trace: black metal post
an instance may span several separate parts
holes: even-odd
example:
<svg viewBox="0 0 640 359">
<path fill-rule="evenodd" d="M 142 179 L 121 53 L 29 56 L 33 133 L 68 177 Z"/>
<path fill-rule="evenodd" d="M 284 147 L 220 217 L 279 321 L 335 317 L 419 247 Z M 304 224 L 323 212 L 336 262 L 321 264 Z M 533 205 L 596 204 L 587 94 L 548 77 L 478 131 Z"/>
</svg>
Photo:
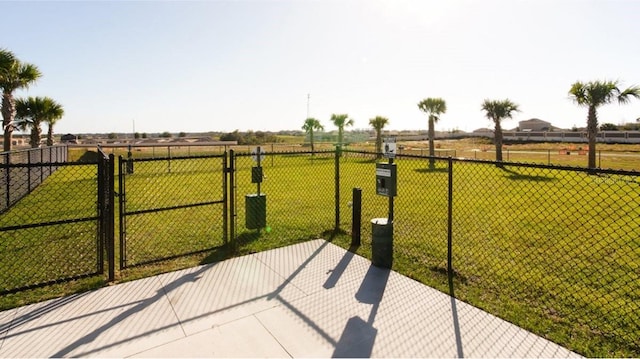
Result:
<svg viewBox="0 0 640 359">
<path fill-rule="evenodd" d="M 99 155 L 97 167 L 97 196 L 97 208 L 99 216 L 99 220 L 97 244 L 97 271 L 100 275 L 104 273 L 104 247 L 106 243 L 107 234 L 106 223 L 106 217 L 107 215 L 105 206 L 106 186 L 105 180 L 106 172 L 105 166 L 106 162 L 104 155 L 98 150 Z"/>
<path fill-rule="evenodd" d="M 227 166 L 227 152 L 225 151 L 222 158 L 222 169 L 223 167 L 222 176 L 222 181 L 223 207 L 222 211 L 223 223 L 223 242 L 226 244 L 228 241 L 228 192 L 227 188 L 228 184 L 227 182 L 229 170 Z"/>
<path fill-rule="evenodd" d="M 10 172 L 11 170 L 9 166 L 10 162 L 10 154 L 8 151 L 5 155 L 5 159 L 6 169 L 5 175 L 6 191 L 6 208 L 7 210 L 10 206 L 10 177 L 11 179 Z"/>
<path fill-rule="evenodd" d="M 44 180 L 44 167 L 43 165 L 44 161 L 44 157 L 43 148 L 40 148 L 40 162 L 38 163 L 42 164 L 40 166 L 40 182 L 41 184 Z"/>
<path fill-rule="evenodd" d="M 335 173 L 334 181 L 335 185 L 335 217 L 334 232 L 338 233 L 340 226 L 340 176 L 339 163 L 341 151 L 341 146 L 337 144 L 335 154 L 335 159 L 334 163 Z"/>
<path fill-rule="evenodd" d="M 353 188 L 352 195 L 352 230 L 351 228 L 352 237 L 351 246 L 360 246 L 361 242 L 361 210 L 362 188 Z"/>
<path fill-rule="evenodd" d="M 31 165 L 31 152 L 27 152 L 27 165 L 28 163 L 27 172 L 27 179 L 28 189 L 28 193 L 31 193 L 31 171 L 32 169 L 30 165 Z"/>
<path fill-rule="evenodd" d="M 126 196 L 125 181 L 125 172 L 123 168 L 124 161 L 122 156 L 119 156 L 118 164 L 119 186 L 119 217 L 120 259 L 120 269 L 126 268 L 126 231 L 125 220 L 126 216 L 125 207 Z"/>
<path fill-rule="evenodd" d="M 394 215 L 394 196 L 390 194 L 389 199 L 389 204 L 388 223 L 389 225 L 393 225 Z M 391 168 L 394 162 L 394 158 L 390 157 L 389 159 L 389 163 L 390 167 L 388 168 Z"/>
<path fill-rule="evenodd" d="M 235 238 L 235 232 L 237 221 L 236 223 L 237 218 L 236 214 L 235 201 L 236 190 L 235 185 L 235 157 L 234 150 L 230 148 L 229 153 L 229 186 L 230 190 L 229 197 L 229 211 L 232 217 L 229 230 L 229 238 L 235 250 L 236 243 Z"/>
<path fill-rule="evenodd" d="M 114 188 L 115 184 L 115 155 L 110 154 L 106 168 L 107 172 L 106 179 L 106 184 L 107 188 L 106 195 L 107 207 L 106 227 L 107 231 L 106 233 L 108 268 L 108 281 L 115 281 L 115 217 L 115 192 Z"/>
<path fill-rule="evenodd" d="M 257 167 L 260 168 L 261 166 L 261 147 L 259 146 L 257 146 L 256 157 L 257 163 Z M 262 178 L 259 178 L 257 182 L 257 194 L 258 198 L 260 197 L 261 187 L 261 182 Z"/>
<path fill-rule="evenodd" d="M 170 148 L 172 147 L 168 146 L 167 149 L 168 147 L 168 173 L 171 173 L 171 152 Z"/>
<path fill-rule="evenodd" d="M 453 161 L 451 157 L 449 157 L 448 162 L 448 223 L 447 232 L 448 238 L 447 245 L 448 249 L 447 260 L 447 272 L 449 276 L 453 276 L 452 255 L 452 228 L 453 206 Z"/>
</svg>

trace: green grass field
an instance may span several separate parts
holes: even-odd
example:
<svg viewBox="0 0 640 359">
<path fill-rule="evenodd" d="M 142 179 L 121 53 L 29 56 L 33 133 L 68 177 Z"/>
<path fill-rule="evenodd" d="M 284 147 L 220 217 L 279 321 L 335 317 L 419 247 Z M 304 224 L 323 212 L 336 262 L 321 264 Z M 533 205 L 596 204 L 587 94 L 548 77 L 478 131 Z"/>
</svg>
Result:
<svg viewBox="0 0 640 359">
<path fill-rule="evenodd" d="M 501 169 L 489 164 L 465 162 L 453 162 L 453 259 L 455 296 L 587 356 L 640 356 L 640 223 L 640 178 L 620 175 L 593 176 L 578 172 L 512 167 Z M 251 183 L 251 156 L 238 157 L 236 177 L 237 231 L 236 251 L 223 244 L 221 224 L 221 207 L 214 206 L 133 216 L 127 224 L 129 256 L 144 258 L 159 254 L 181 253 L 189 247 L 214 249 L 199 255 L 127 270 L 119 274 L 124 280 L 300 242 L 313 238 L 330 238 L 334 222 L 334 160 L 332 155 L 288 155 L 266 156 L 263 162 L 265 177 L 260 190 L 267 195 L 267 221 L 270 232 L 245 229 L 244 195 L 255 193 L 256 185 Z M 425 159 L 396 159 L 399 179 L 398 196 L 395 200 L 394 269 L 444 292 L 450 291 L 447 275 L 447 203 L 448 171 L 446 161 L 438 161 L 435 169 L 429 170 Z M 218 199 L 222 196 L 220 165 L 216 161 L 188 160 L 183 163 L 174 160 L 169 174 L 166 162 L 136 163 L 136 173 L 127 177 L 127 207 L 128 211 Z M 375 195 L 375 164 L 370 157 L 346 153 L 340 164 L 340 227 L 348 231 L 351 221 L 351 191 L 355 186 L 363 189 L 362 244 L 357 253 L 370 257 L 371 218 L 386 217 L 388 198 Z M 52 176 L 35 192 L 12 209 L 41 202 L 41 197 L 61 198 L 90 174 Z M 9 296 L 0 300 L 3 308 L 37 299 L 101 285 L 100 280 L 88 279 L 74 287 L 70 284 Z M 350 237 L 345 233 L 333 237 L 333 242 L 348 249 Z M 29 265 L 14 254 L 5 261 Z M 30 234 L 36 248 L 43 235 Z M 8 220 L 10 211 L 0 216 L 0 222 Z M 209 168 L 213 174 L 204 173 L 198 168 Z M 12 240 L 2 233 L 3 244 Z M 30 253 L 27 246 L 22 255 Z M 54 253 L 57 247 L 47 249 Z"/>
</svg>

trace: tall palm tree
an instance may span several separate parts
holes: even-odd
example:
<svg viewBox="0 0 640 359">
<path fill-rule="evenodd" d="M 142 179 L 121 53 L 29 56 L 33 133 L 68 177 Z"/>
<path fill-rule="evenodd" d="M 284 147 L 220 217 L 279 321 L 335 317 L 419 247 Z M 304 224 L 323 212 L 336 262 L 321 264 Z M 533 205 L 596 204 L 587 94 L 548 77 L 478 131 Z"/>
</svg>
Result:
<svg viewBox="0 0 640 359">
<path fill-rule="evenodd" d="M 15 99 L 15 107 L 16 111 L 15 120 L 15 126 L 21 130 L 24 131 L 30 128 L 30 144 L 32 148 L 38 148 L 40 145 L 40 140 L 42 131 L 41 124 L 44 118 L 45 108 L 42 98 L 38 97 L 30 97 L 28 98 L 19 98 Z"/>
<path fill-rule="evenodd" d="M 0 50 L 0 56 L 3 60 L 0 61 L 0 87 L 2 90 L 2 110 L 4 137 L 4 151 L 11 151 L 12 134 L 14 129 L 14 120 L 16 113 L 15 100 L 13 96 L 14 91 L 20 89 L 27 88 L 37 80 L 42 75 L 35 65 L 21 62 L 9 50 Z"/>
<path fill-rule="evenodd" d="M 502 100 L 491 100 L 485 99 L 482 105 L 482 110 L 486 111 L 486 117 L 493 121 L 495 126 L 494 139 L 496 150 L 496 161 L 502 163 L 502 146 L 503 138 L 501 124 L 502 119 L 512 118 L 514 112 L 518 112 L 519 110 L 518 105 L 508 99 Z M 498 163 L 499 168 L 503 166 L 499 163 Z"/>
<path fill-rule="evenodd" d="M 386 118 L 381 116 L 377 116 L 369 120 L 369 124 L 373 127 L 376 132 L 376 149 L 377 159 L 381 158 L 382 152 L 382 130 L 390 121 Z"/>
<path fill-rule="evenodd" d="M 418 108 L 422 111 L 428 114 L 428 132 L 429 154 L 430 158 L 429 163 L 430 168 L 434 168 L 434 158 L 435 154 L 434 143 L 435 131 L 434 126 L 439 120 L 440 115 L 446 112 L 446 102 L 441 98 L 427 98 L 418 103 Z"/>
<path fill-rule="evenodd" d="M 353 126 L 354 122 L 353 119 L 349 119 L 347 114 L 332 114 L 331 116 L 331 120 L 333 124 L 337 127 L 338 127 L 338 145 L 341 147 L 343 143 L 343 139 L 344 127 L 347 126 Z"/>
<path fill-rule="evenodd" d="M 20 98 L 16 99 L 16 126 L 22 130 L 31 129 L 30 143 L 33 148 L 39 147 L 42 132 L 41 125 L 43 122 L 49 124 L 47 143 L 48 147 L 53 144 L 53 124 L 64 115 L 64 111 L 61 105 L 48 97 L 30 97 L 28 98 Z"/>
<path fill-rule="evenodd" d="M 622 91 L 620 90 L 618 81 L 593 81 L 585 83 L 579 81 L 574 83 L 569 91 L 570 98 L 578 105 L 588 107 L 587 127 L 589 152 L 588 153 L 588 168 L 592 169 L 596 167 L 596 137 L 598 129 L 597 108 L 603 105 L 611 103 L 615 100 L 620 104 L 624 104 L 629 102 L 631 97 L 640 98 L 640 87 L 634 86 L 628 88 Z"/>
<path fill-rule="evenodd" d="M 52 98 L 44 97 L 45 105 L 45 111 L 44 122 L 48 124 L 47 141 L 47 146 L 53 146 L 54 143 L 53 138 L 53 127 L 57 122 L 64 115 L 64 111 L 63 106 L 51 99 Z"/>
<path fill-rule="evenodd" d="M 306 119 L 302 127 L 302 129 L 309 133 L 312 153 L 312 156 L 315 155 L 314 144 L 314 131 L 319 131 L 324 130 L 324 128 L 319 121 L 319 120 L 310 117 Z"/>
</svg>

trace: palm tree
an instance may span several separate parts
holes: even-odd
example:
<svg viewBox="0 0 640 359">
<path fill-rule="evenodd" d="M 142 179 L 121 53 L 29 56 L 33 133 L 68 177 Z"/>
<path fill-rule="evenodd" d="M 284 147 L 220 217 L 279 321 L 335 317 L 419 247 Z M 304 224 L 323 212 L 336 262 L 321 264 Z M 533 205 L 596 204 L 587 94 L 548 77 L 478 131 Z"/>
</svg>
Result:
<svg viewBox="0 0 640 359">
<path fill-rule="evenodd" d="M 62 105 L 56 102 L 52 99 L 48 97 L 43 98 L 45 105 L 44 122 L 48 124 L 47 141 L 47 146 L 53 146 L 54 143 L 53 138 L 53 127 L 57 122 L 64 114 L 64 110 Z"/>
<path fill-rule="evenodd" d="M 336 127 L 338 127 L 338 145 L 341 147 L 343 143 L 343 139 L 344 127 L 347 126 L 353 126 L 354 122 L 353 119 L 349 119 L 347 114 L 332 114 L 331 116 L 331 120 Z"/>
<path fill-rule="evenodd" d="M 15 107 L 16 111 L 15 120 L 15 126 L 23 131 L 29 128 L 31 129 L 30 138 L 30 144 L 32 148 L 38 148 L 40 145 L 40 140 L 42 131 L 41 126 L 45 112 L 44 103 L 40 97 L 30 97 L 28 98 L 19 98 L 15 99 Z"/>
<path fill-rule="evenodd" d="M 318 130 L 319 131 L 324 130 L 324 128 L 319 121 L 319 120 L 310 117 L 306 119 L 303 126 L 302 125 L 302 129 L 309 133 L 312 153 L 312 156 L 315 155 L 314 146 L 314 131 Z"/>
<path fill-rule="evenodd" d="M 429 153 L 430 158 L 429 161 L 429 167 L 434 169 L 434 155 L 435 157 L 434 141 L 435 133 L 434 124 L 439 121 L 439 115 L 446 112 L 446 102 L 441 98 L 427 98 L 418 103 L 418 108 L 422 111 L 428 114 L 428 131 Z"/>
<path fill-rule="evenodd" d="M 21 98 L 16 99 L 16 126 L 22 130 L 31 129 L 31 134 L 30 143 L 33 148 L 39 147 L 42 130 L 40 125 L 44 122 L 49 124 L 47 140 L 47 146 L 53 145 L 53 124 L 64 115 L 64 111 L 61 105 L 48 97 L 30 97 L 26 99 Z"/>
<path fill-rule="evenodd" d="M 369 124 L 373 127 L 376 132 L 376 149 L 377 159 L 381 158 L 382 152 L 382 130 L 390 121 L 386 118 L 381 116 L 377 116 L 369 120 Z"/>
<path fill-rule="evenodd" d="M 2 110 L 4 137 L 4 151 L 11 151 L 12 134 L 14 129 L 14 118 L 16 114 L 16 106 L 13 92 L 18 89 L 28 88 L 33 83 L 42 75 L 36 66 L 31 64 L 20 62 L 9 50 L 0 50 L 0 84 L 2 91 Z"/>
<path fill-rule="evenodd" d="M 496 150 L 496 161 L 502 163 L 502 134 L 501 121 L 506 118 L 512 118 L 514 112 L 519 111 L 518 105 L 508 99 L 502 100 L 491 100 L 485 99 L 482 105 L 482 110 L 486 111 L 486 117 L 492 120 L 495 126 L 494 139 Z M 498 163 L 498 168 L 503 166 L 499 163 Z"/>
<path fill-rule="evenodd" d="M 569 91 L 570 98 L 579 105 L 588 107 L 587 128 L 589 146 L 588 157 L 588 168 L 592 169 L 596 167 L 596 137 L 598 129 L 597 108 L 603 105 L 608 104 L 616 100 L 620 104 L 624 104 L 629 102 L 631 97 L 640 98 L 640 87 L 633 86 L 623 91 L 620 90 L 618 81 L 593 81 L 586 83 L 578 82 L 574 83 Z"/>
</svg>

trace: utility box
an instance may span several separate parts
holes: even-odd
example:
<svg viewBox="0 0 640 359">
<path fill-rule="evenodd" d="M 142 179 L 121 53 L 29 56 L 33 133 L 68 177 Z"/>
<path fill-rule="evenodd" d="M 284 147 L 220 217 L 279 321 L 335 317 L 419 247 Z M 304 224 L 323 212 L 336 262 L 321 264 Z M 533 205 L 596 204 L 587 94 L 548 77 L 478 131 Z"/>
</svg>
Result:
<svg viewBox="0 0 640 359">
<path fill-rule="evenodd" d="M 262 193 L 263 194 L 251 194 L 245 195 L 245 224 L 247 229 L 258 229 L 266 227 L 266 194 Z"/>
<path fill-rule="evenodd" d="M 372 248 L 372 264 L 375 266 L 385 268 L 391 268 L 393 260 L 393 223 L 386 218 L 375 218 L 371 220 L 372 226 L 372 240 L 371 244 Z"/>
<path fill-rule="evenodd" d="M 397 171 L 395 163 L 376 163 L 376 194 L 389 197 L 393 197 L 397 195 Z"/>
<path fill-rule="evenodd" d="M 261 183 L 263 179 L 263 175 L 262 168 L 261 166 L 256 167 L 255 165 L 253 168 L 252 166 L 252 171 L 251 182 L 254 183 Z"/>
</svg>

